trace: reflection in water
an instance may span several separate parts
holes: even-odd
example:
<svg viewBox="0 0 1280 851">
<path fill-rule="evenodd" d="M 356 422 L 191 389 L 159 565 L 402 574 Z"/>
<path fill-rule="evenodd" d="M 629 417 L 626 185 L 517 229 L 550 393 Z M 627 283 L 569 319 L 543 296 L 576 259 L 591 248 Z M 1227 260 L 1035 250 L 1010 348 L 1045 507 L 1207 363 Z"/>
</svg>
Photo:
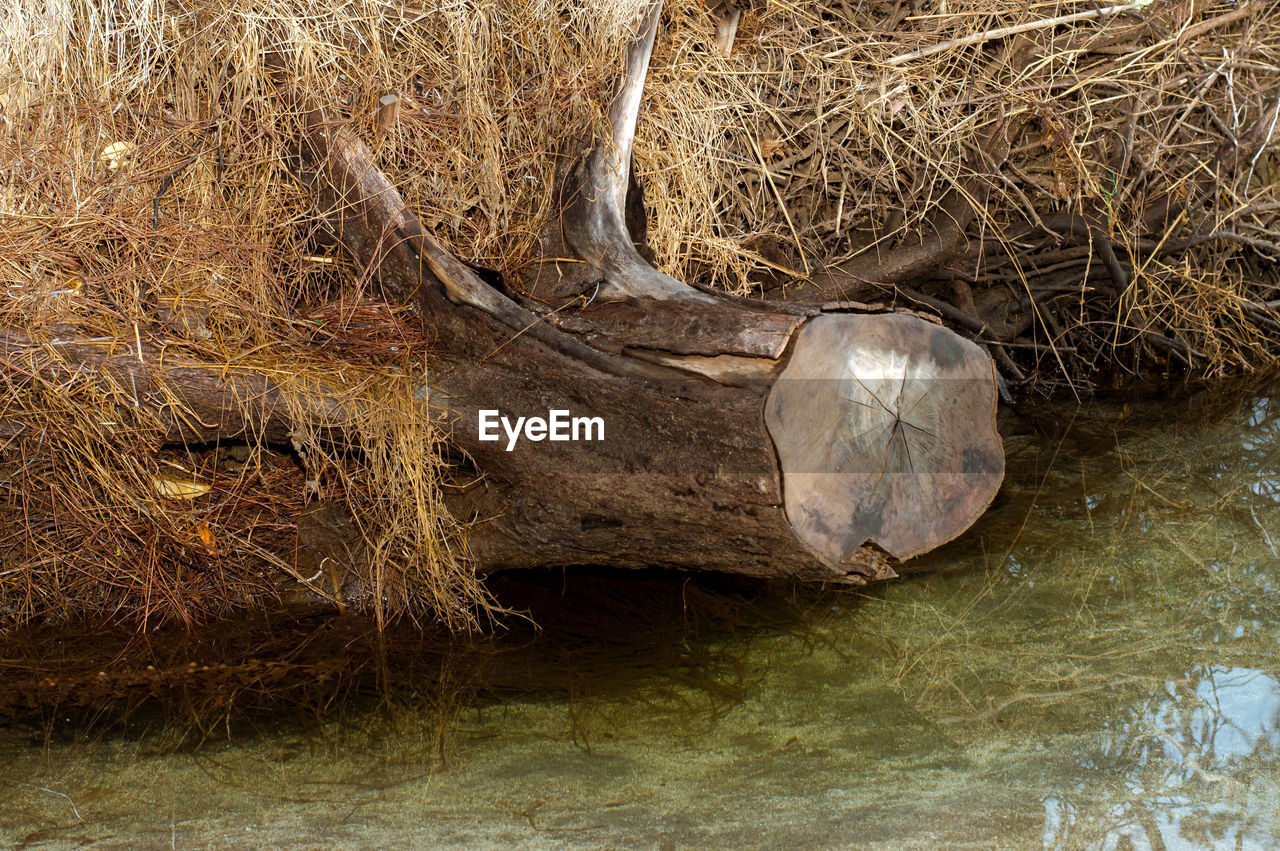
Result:
<svg viewBox="0 0 1280 851">
<path fill-rule="evenodd" d="M 1010 477 L 995 505 L 970 536 L 920 561 L 923 574 L 879 588 L 805 596 L 785 589 L 753 603 L 712 584 L 628 577 L 563 579 L 526 592 L 567 617 L 460 651 L 433 650 L 391 665 L 421 677 L 426 698 L 305 728 L 283 723 L 190 751 L 147 750 L 153 738 L 130 736 L 34 749 L 17 727 L 0 734 L 0 839 L 67 844 L 127 837 L 140 843 L 383 843 L 700 846 L 810 844 L 899 847 L 974 844 L 1076 848 L 1275 847 L 1280 836 L 1280 406 L 1266 395 L 1240 406 L 1205 398 L 1053 409 L 1005 423 Z M 431 708 L 447 685 L 458 706 L 450 716 Z"/>
<path fill-rule="evenodd" d="M 1271 675 L 1252 669 L 1210 665 L 1194 667 L 1182 680 L 1166 682 L 1141 705 L 1133 708 L 1118 726 L 1102 731 L 1096 761 L 1083 758 L 1081 768 L 1086 776 L 1110 770 L 1122 773 L 1124 794 L 1105 811 L 1111 826 L 1093 843 L 1105 847 L 1167 847 L 1188 840 L 1208 845 L 1265 847 L 1274 844 L 1273 824 L 1258 824 L 1245 807 L 1247 787 L 1236 777 L 1247 776 L 1253 767 L 1274 763 L 1280 746 L 1280 682 Z M 1079 809 L 1071 804 L 1069 795 L 1048 795 L 1044 801 L 1046 825 L 1043 841 L 1050 846 L 1071 845 L 1080 822 Z M 1219 784 L 1211 793 L 1206 784 Z"/>
</svg>

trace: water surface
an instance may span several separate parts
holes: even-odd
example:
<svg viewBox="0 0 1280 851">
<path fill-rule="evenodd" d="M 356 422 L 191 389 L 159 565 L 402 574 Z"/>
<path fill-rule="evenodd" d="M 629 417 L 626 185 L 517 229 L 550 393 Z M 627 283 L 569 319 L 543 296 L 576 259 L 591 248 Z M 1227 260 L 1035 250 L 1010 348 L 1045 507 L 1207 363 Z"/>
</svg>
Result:
<svg viewBox="0 0 1280 851">
<path fill-rule="evenodd" d="M 927 573 L 860 592 L 726 585 L 680 577 L 541 577 L 538 594 L 579 601 L 578 624 L 499 637 L 480 654 L 433 656 L 420 695 L 403 689 L 392 705 L 356 701 L 305 724 L 286 713 L 220 729 L 205 721 L 199 748 L 140 722 L 89 735 L 74 724 L 0 727 L 0 839 L 35 846 L 422 844 L 588 846 L 829 846 L 1274 847 L 1280 839 L 1280 401 L 1265 395 L 1240 403 L 1211 399 L 1040 406 L 1038 416 L 1005 421 L 1010 476 L 996 504 L 970 535 L 926 559 Z"/>
</svg>

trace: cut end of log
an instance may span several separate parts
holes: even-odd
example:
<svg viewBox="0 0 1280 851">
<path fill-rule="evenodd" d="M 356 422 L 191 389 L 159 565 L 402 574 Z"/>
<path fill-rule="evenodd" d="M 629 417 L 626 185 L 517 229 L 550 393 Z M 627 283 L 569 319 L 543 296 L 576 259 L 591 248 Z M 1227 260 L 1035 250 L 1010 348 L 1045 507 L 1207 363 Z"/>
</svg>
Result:
<svg viewBox="0 0 1280 851">
<path fill-rule="evenodd" d="M 850 563 L 868 541 L 903 561 L 958 537 L 991 504 L 1003 478 L 1004 457 L 995 422 L 997 390 L 993 364 L 983 348 L 945 329 L 908 314 L 818 316 L 800 330 L 791 357 L 766 401 L 766 424 L 780 457 L 786 514 L 800 540 L 834 565 Z"/>
</svg>

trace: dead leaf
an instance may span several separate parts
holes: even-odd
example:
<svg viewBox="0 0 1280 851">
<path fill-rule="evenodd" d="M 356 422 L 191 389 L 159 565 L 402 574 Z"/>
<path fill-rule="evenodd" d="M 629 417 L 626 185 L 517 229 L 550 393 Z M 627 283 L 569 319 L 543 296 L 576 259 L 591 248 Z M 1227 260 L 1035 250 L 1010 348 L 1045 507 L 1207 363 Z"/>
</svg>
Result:
<svg viewBox="0 0 1280 851">
<path fill-rule="evenodd" d="M 781 153 L 785 147 L 785 143 L 778 139 L 772 136 L 766 136 L 759 140 L 759 148 L 761 157 L 767 160 Z"/>
<path fill-rule="evenodd" d="M 113 142 L 106 146 L 100 156 L 100 160 L 107 164 L 109 170 L 114 171 L 131 162 L 135 145 L 128 142 Z"/>
<path fill-rule="evenodd" d="M 210 485 L 194 481 L 179 480 L 164 476 L 152 476 L 153 487 L 160 496 L 171 499 L 190 500 L 208 493 L 211 489 Z"/>
<path fill-rule="evenodd" d="M 216 541 L 213 533 L 205 521 L 201 520 L 198 524 L 197 531 L 202 543 L 211 555 L 217 555 Z"/>
</svg>

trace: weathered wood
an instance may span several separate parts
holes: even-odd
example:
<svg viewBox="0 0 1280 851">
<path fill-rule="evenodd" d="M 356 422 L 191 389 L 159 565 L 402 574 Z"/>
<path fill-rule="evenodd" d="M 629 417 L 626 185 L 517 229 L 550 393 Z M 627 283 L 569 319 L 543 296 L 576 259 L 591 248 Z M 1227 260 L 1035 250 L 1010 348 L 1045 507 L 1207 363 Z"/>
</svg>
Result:
<svg viewBox="0 0 1280 851">
<path fill-rule="evenodd" d="M 717 49 L 722 58 L 728 58 L 732 55 L 733 47 L 743 10 L 732 6 L 722 12 L 721 17 L 717 25 L 716 38 Z"/>
<path fill-rule="evenodd" d="M 802 331 L 784 371 L 771 389 L 765 419 L 780 456 L 787 514 L 802 541 L 829 559 L 843 560 L 869 539 L 898 559 L 907 559 L 941 545 L 969 526 L 991 504 L 1003 476 L 1003 452 L 995 427 L 996 397 L 992 362 L 980 347 L 940 327 L 908 314 L 879 316 L 824 316 L 813 320 Z"/>
<path fill-rule="evenodd" d="M 388 133 L 394 129 L 399 119 L 401 100 L 397 93 L 392 92 L 379 97 L 378 118 L 379 129 L 384 133 Z"/>
<path fill-rule="evenodd" d="M 817 307 L 747 302 L 701 290 L 662 274 L 644 261 L 627 226 L 630 155 L 644 75 L 657 27 L 658 7 L 653 7 L 628 58 L 621 88 L 610 112 L 612 138 L 598 140 L 562 178 L 563 215 L 550 232 L 556 258 L 569 258 L 537 296 L 521 303 L 487 285 L 425 232 L 358 139 L 311 111 L 308 178 L 350 255 L 391 293 L 416 305 L 433 331 L 444 365 L 429 376 L 432 402 L 449 411 L 450 444 L 477 472 L 447 498 L 453 513 L 473 522 L 469 547 L 479 570 L 587 563 L 637 567 L 653 565 L 859 582 L 893 574 L 884 552 L 907 558 L 959 535 L 994 497 L 1004 464 L 994 424 L 995 375 L 985 352 L 951 332 L 911 316 L 820 315 Z M 602 420 L 604 440 L 587 442 L 482 441 L 479 413 L 496 409 L 511 420 L 561 410 Z"/>
</svg>

